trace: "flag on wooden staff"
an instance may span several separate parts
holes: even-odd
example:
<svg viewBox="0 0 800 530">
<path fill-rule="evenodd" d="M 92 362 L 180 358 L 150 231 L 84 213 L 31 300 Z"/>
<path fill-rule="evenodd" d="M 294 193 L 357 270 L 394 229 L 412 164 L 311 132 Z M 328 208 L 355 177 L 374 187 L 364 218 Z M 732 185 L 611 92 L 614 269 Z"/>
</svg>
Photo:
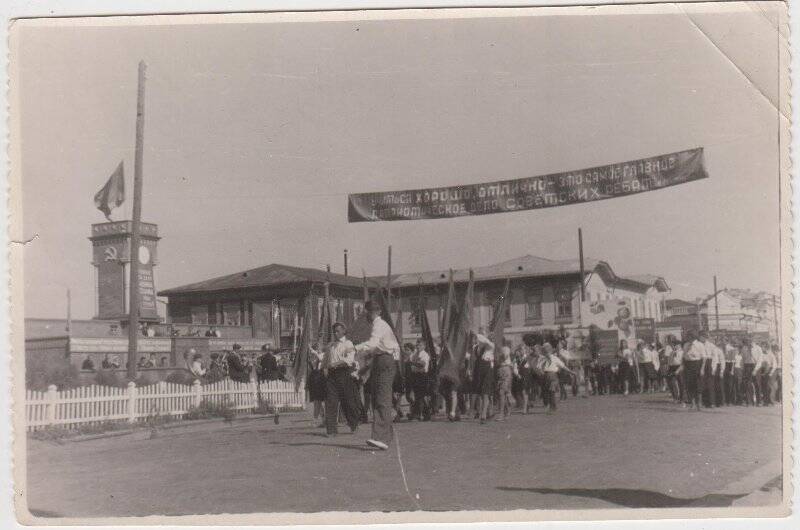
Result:
<svg viewBox="0 0 800 530">
<path fill-rule="evenodd" d="M 457 383 L 461 383 L 461 372 L 467 352 L 471 349 L 472 339 L 472 319 L 473 307 L 474 273 L 470 270 L 469 279 L 462 306 L 456 314 L 455 323 L 447 332 L 447 339 L 442 352 L 442 365 L 440 369 L 440 375 Z"/>
<path fill-rule="evenodd" d="M 310 291 L 304 298 L 299 306 L 302 306 L 303 312 L 302 330 L 300 344 L 295 354 L 292 370 L 295 392 L 299 391 L 301 383 L 305 380 L 308 370 L 308 362 L 310 351 L 312 332 L 312 295 Z"/>
<path fill-rule="evenodd" d="M 121 205 L 124 201 L 125 197 L 124 172 L 123 161 L 121 161 L 104 186 L 95 194 L 94 199 L 95 206 L 102 212 L 109 221 L 113 220 L 110 218 L 111 210 Z"/>
<path fill-rule="evenodd" d="M 454 329 L 459 315 L 458 309 L 456 302 L 454 280 L 454 272 L 450 268 L 449 273 L 448 290 L 440 331 L 441 329 L 440 336 L 443 350 L 447 340 L 451 329 Z"/>
<path fill-rule="evenodd" d="M 321 347 L 330 343 L 333 338 L 333 321 L 331 313 L 331 301 L 329 291 L 329 285 L 326 281 L 325 287 L 323 304 L 320 313 L 320 318 L 319 327 L 316 336 L 318 344 Z"/>
<path fill-rule="evenodd" d="M 495 347 L 499 350 L 504 344 L 504 331 L 506 320 L 505 314 L 509 304 L 509 294 L 510 280 L 507 277 L 503 292 L 493 305 L 493 311 L 492 320 L 488 331 L 490 340 L 494 341 Z"/>
<path fill-rule="evenodd" d="M 438 377 L 439 356 L 436 349 L 426 310 L 426 299 L 424 295 L 422 284 L 420 280 L 419 286 L 418 303 L 418 310 L 421 332 L 421 337 L 424 341 L 426 350 L 430 355 L 430 373 L 434 375 L 435 381 Z"/>
</svg>

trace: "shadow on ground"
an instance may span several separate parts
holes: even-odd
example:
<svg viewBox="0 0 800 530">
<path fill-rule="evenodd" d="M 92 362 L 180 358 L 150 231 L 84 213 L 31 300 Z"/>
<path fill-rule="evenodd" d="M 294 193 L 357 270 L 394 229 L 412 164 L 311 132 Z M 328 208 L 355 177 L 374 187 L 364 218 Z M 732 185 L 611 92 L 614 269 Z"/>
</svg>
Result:
<svg viewBox="0 0 800 530">
<path fill-rule="evenodd" d="M 501 486 L 496 489 L 503 491 L 528 492 L 542 494 L 562 495 L 597 499 L 630 508 L 666 508 L 689 507 L 730 507 L 734 501 L 746 495 L 744 494 L 710 494 L 696 498 L 677 498 L 659 492 L 644 490 L 617 488 L 597 489 L 566 488 L 562 489 L 509 487 Z"/>
<path fill-rule="evenodd" d="M 333 447 L 364 452 L 374 452 L 375 449 L 359 444 L 360 445 L 348 444 L 322 443 L 316 442 L 298 442 L 292 443 L 270 442 L 270 445 L 275 445 L 287 447 L 309 447 L 313 446 L 326 447 Z"/>
</svg>

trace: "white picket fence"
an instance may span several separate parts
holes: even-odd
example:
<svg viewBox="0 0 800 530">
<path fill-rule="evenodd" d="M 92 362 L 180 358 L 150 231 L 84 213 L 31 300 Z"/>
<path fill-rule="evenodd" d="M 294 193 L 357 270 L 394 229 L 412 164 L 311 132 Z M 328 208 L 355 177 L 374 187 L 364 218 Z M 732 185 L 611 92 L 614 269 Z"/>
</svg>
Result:
<svg viewBox="0 0 800 530">
<path fill-rule="evenodd" d="M 171 416 L 180 418 L 193 407 L 198 407 L 204 402 L 216 405 L 227 403 L 235 411 L 248 411 L 258 407 L 259 397 L 272 410 L 276 408 L 281 411 L 305 409 L 305 390 L 295 392 L 294 383 L 281 381 L 241 383 L 226 379 L 211 384 L 203 385 L 197 380 L 192 386 L 162 382 L 138 388 L 132 381 L 126 389 L 95 385 L 60 391 L 52 384 L 46 392 L 27 390 L 25 407 L 28 432 L 53 425 L 68 428 L 110 421 L 127 421 L 132 423 L 156 416 Z"/>
</svg>

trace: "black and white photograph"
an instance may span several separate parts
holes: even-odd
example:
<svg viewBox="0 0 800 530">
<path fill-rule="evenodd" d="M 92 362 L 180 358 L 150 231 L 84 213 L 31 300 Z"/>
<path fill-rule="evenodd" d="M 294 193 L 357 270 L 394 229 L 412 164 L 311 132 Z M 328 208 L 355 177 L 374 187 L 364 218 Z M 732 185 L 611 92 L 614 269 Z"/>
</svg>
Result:
<svg viewBox="0 0 800 530">
<path fill-rule="evenodd" d="M 19 19 L 9 28 L 12 341 L 15 511 L 20 524 L 296 524 L 777 517 L 791 514 L 792 320 L 789 57 L 786 3 L 763 1 L 555 7 L 367 10 Z"/>
</svg>

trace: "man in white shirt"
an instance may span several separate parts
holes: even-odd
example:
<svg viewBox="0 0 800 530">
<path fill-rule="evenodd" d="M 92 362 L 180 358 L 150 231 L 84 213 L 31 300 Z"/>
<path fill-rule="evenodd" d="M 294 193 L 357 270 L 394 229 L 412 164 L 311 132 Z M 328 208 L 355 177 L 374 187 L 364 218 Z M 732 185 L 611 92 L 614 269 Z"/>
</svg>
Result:
<svg viewBox="0 0 800 530">
<path fill-rule="evenodd" d="M 547 393 L 547 404 L 550 406 L 546 413 L 554 413 L 556 410 L 556 404 L 555 393 L 559 386 L 559 371 L 563 371 L 575 375 L 556 354 L 554 348 L 548 343 L 544 343 L 544 359 L 542 365 L 542 369 L 545 379 L 545 389 Z"/>
<path fill-rule="evenodd" d="M 429 371 L 431 358 L 429 353 L 425 351 L 425 341 L 419 338 L 416 343 L 416 349 L 410 360 L 412 382 L 411 383 L 414 395 L 409 420 L 419 420 L 430 421 L 431 409 L 429 390 Z"/>
<path fill-rule="evenodd" d="M 706 407 L 720 407 L 722 404 L 722 368 L 724 365 L 724 353 L 706 334 L 702 336 L 704 345 L 706 349 L 706 372 L 704 394 L 704 402 L 707 398 Z"/>
<path fill-rule="evenodd" d="M 780 348 L 778 344 L 773 344 L 772 347 L 773 354 L 775 355 L 775 363 L 773 372 L 774 376 L 774 401 L 779 404 L 782 400 L 782 361 Z"/>
<path fill-rule="evenodd" d="M 640 339 L 637 344 L 637 349 L 641 390 L 642 393 L 655 393 L 656 372 L 653 360 L 655 354 L 651 349 L 644 341 Z"/>
<path fill-rule="evenodd" d="M 773 377 L 776 368 L 777 360 L 771 348 L 765 344 L 763 349 L 764 353 L 762 359 L 762 365 L 760 371 L 760 386 L 762 390 L 762 405 L 773 405 L 772 397 Z"/>
<path fill-rule="evenodd" d="M 760 345 L 756 341 L 751 341 L 751 355 L 753 366 L 751 379 L 755 392 L 754 400 L 757 406 L 763 402 L 763 390 L 761 387 L 761 379 L 759 376 L 763 362 L 764 352 Z"/>
<path fill-rule="evenodd" d="M 715 354 L 715 345 L 710 341 L 706 329 L 699 332 L 699 336 L 704 348 L 702 387 L 702 396 L 703 406 L 707 408 L 712 408 L 714 401 L 714 368 L 716 355 Z"/>
<path fill-rule="evenodd" d="M 687 341 L 684 346 L 683 363 L 676 375 L 685 372 L 686 393 L 690 412 L 695 406 L 697 411 L 701 410 L 702 387 L 702 380 L 705 374 L 704 365 L 704 360 L 707 355 L 705 346 L 697 337 L 694 331 L 690 331 L 687 335 Z"/>
<path fill-rule="evenodd" d="M 387 451 L 393 436 L 392 421 L 393 423 L 392 388 L 397 363 L 400 357 L 400 347 L 392 329 L 386 321 L 381 318 L 379 305 L 371 300 L 364 304 L 368 319 L 373 324 L 370 339 L 354 347 L 357 352 L 365 352 L 371 359 L 371 375 L 373 387 L 371 394 L 373 413 L 372 436 L 366 444 Z"/>
<path fill-rule="evenodd" d="M 340 404 L 348 425 L 353 433 L 357 431 L 362 409 L 358 388 L 353 374 L 357 372 L 357 363 L 355 359 L 355 348 L 352 342 L 346 338 L 346 328 L 344 324 L 336 322 L 333 327 L 334 339 L 327 347 L 322 360 L 322 367 L 326 383 L 325 408 L 325 424 L 327 436 L 332 437 L 338 433 L 338 413 Z"/>
<path fill-rule="evenodd" d="M 683 402 L 684 394 L 684 386 L 681 378 L 677 374 L 683 361 L 683 350 L 681 344 L 672 336 L 667 337 L 667 346 L 664 348 L 667 355 L 668 370 L 667 379 L 668 385 L 674 402 L 679 403 Z"/>
</svg>

